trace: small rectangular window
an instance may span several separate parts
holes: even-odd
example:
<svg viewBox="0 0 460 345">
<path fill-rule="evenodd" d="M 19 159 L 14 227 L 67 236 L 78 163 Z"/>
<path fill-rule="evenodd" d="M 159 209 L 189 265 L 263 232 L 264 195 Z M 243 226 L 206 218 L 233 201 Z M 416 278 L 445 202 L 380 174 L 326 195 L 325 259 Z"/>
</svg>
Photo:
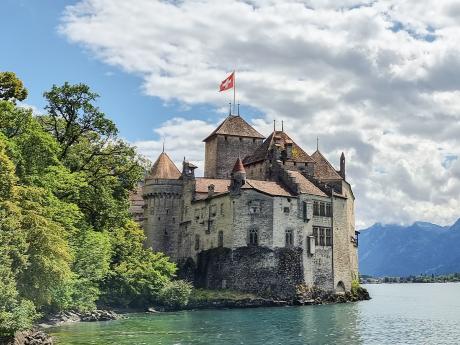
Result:
<svg viewBox="0 0 460 345">
<path fill-rule="evenodd" d="M 323 228 L 319 228 L 319 245 L 321 246 L 325 246 L 325 229 Z"/>
<path fill-rule="evenodd" d="M 326 240 L 325 242 L 326 246 L 332 246 L 332 229 L 330 228 L 326 228 Z"/>
<path fill-rule="evenodd" d="M 313 236 L 315 240 L 315 245 L 318 246 L 319 244 L 319 231 L 318 227 L 313 227 Z"/>
<path fill-rule="evenodd" d="M 320 216 L 326 216 L 325 204 L 326 203 L 322 202 L 320 204 Z"/>
<path fill-rule="evenodd" d="M 195 250 L 199 250 L 200 246 L 200 240 L 199 235 L 195 235 Z"/>
<path fill-rule="evenodd" d="M 326 217 L 332 217 L 332 204 L 330 203 L 326 203 Z"/>
<path fill-rule="evenodd" d="M 290 212 L 290 208 L 288 207 L 284 207 L 283 211 L 285 211 L 283 212 L 288 214 Z"/>
<path fill-rule="evenodd" d="M 318 216 L 320 215 L 319 210 L 319 203 L 318 201 L 314 201 L 313 208 L 313 215 Z"/>
</svg>

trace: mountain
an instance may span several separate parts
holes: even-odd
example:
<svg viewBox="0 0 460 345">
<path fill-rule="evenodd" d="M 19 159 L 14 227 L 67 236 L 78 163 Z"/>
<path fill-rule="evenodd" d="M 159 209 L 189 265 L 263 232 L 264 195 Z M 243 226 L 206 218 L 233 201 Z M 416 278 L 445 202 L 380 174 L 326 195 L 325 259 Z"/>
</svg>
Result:
<svg viewBox="0 0 460 345">
<path fill-rule="evenodd" d="M 359 238 L 359 263 L 360 273 L 379 277 L 386 276 L 404 276 L 424 274 L 444 274 L 456 272 L 460 272 L 460 219 L 451 226 L 442 226 L 425 222 L 416 222 L 409 226 L 375 224 L 369 228 L 361 231 Z"/>
</svg>

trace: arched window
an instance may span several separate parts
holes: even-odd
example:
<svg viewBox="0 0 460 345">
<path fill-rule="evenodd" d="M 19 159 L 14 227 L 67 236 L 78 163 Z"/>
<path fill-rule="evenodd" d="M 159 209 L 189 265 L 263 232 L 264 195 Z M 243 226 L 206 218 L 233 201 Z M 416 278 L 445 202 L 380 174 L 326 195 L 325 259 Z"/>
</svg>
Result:
<svg viewBox="0 0 460 345">
<path fill-rule="evenodd" d="M 344 294 L 346 290 L 345 291 L 345 286 L 343 282 L 344 281 L 339 281 L 336 287 L 336 293 L 339 294 Z"/>
<path fill-rule="evenodd" d="M 249 231 L 249 244 L 252 245 L 258 245 L 258 230 L 255 228 L 251 228 Z"/>
<path fill-rule="evenodd" d="M 290 247 L 293 246 L 294 243 L 293 238 L 293 233 L 292 229 L 287 229 L 285 232 L 285 245 L 286 247 Z"/>
<path fill-rule="evenodd" d="M 219 231 L 218 234 L 218 247 L 223 247 L 224 236 L 223 235 L 223 231 Z"/>
</svg>

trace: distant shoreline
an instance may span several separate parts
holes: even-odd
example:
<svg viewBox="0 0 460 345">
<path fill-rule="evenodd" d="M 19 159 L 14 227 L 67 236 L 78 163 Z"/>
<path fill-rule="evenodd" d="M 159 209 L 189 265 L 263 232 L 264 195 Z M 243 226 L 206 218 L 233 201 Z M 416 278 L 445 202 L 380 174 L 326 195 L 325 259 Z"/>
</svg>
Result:
<svg viewBox="0 0 460 345">
<path fill-rule="evenodd" d="M 366 275 L 362 275 L 360 279 L 360 284 L 388 284 L 401 283 L 405 284 L 416 283 L 441 283 L 460 282 L 460 273 L 453 273 L 446 275 L 437 275 L 439 276 L 431 275 L 408 276 L 406 277 L 387 277 L 389 276 L 381 277 L 374 277 Z"/>
</svg>

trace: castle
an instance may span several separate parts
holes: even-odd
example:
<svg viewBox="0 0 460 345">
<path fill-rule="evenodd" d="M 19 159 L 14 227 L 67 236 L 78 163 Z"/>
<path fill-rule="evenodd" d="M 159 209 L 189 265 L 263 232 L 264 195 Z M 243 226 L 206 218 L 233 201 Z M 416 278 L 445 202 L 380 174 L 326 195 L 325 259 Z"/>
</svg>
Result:
<svg viewBox="0 0 460 345">
<path fill-rule="evenodd" d="M 166 254 L 178 264 L 180 277 L 193 281 L 196 286 L 214 289 L 225 288 L 284 298 L 293 297 L 297 285 L 304 284 L 331 292 L 342 293 L 351 289 L 352 281 L 358 278 L 357 244 L 359 239 L 355 230 L 354 197 L 350 184 L 346 181 L 344 153 L 340 158 L 340 169 L 336 171 L 318 149 L 310 156 L 283 131 L 275 130 L 266 138 L 249 125 L 240 115 L 229 115 L 205 140 L 204 178 L 195 176 L 196 166 L 184 160 L 181 172 L 166 153 L 162 152 L 153 165 L 131 208 L 147 234 L 146 246 Z"/>
</svg>

